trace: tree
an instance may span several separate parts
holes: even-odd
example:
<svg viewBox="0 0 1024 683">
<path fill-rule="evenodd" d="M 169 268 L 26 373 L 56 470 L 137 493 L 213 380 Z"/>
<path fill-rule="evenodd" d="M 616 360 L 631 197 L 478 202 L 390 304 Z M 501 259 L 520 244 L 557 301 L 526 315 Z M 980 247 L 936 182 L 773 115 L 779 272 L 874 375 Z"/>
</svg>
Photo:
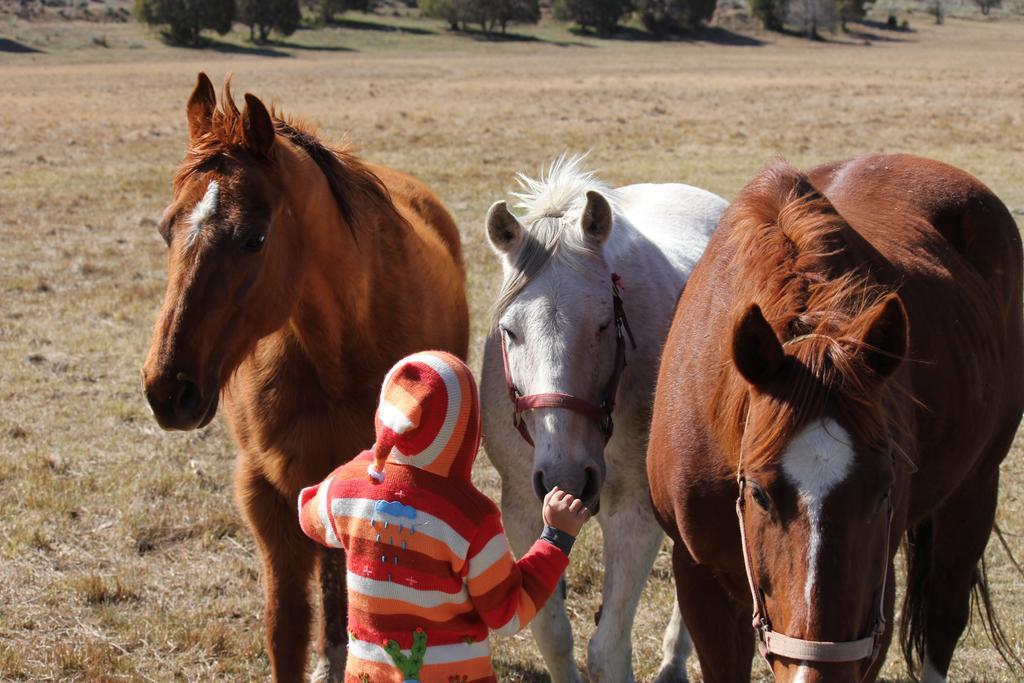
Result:
<svg viewBox="0 0 1024 683">
<path fill-rule="evenodd" d="M 836 8 L 841 22 L 841 27 L 845 32 L 847 29 L 847 22 L 859 21 L 863 19 L 866 13 L 863 0 L 835 0 L 836 4 Z"/>
<path fill-rule="evenodd" d="M 205 29 L 212 29 L 222 35 L 230 31 L 234 17 L 235 7 L 234 0 L 135 0 L 135 13 L 137 18 L 152 26 L 166 26 L 165 37 L 171 44 L 198 46 L 200 42 L 200 32 Z"/>
<path fill-rule="evenodd" d="M 787 7 L 787 0 L 750 0 L 750 6 L 752 14 L 756 17 L 761 20 L 764 26 L 767 30 L 780 31 L 784 28 L 784 19 Z"/>
<path fill-rule="evenodd" d="M 291 35 L 298 27 L 301 17 L 301 11 L 298 0 L 238 0 L 239 19 L 250 27 L 250 39 L 255 41 L 258 31 L 258 42 L 266 43 L 272 29 L 285 36 Z"/>
<path fill-rule="evenodd" d="M 556 0 L 553 9 L 555 17 L 562 21 L 573 21 L 586 31 L 593 29 L 600 33 L 610 33 L 621 20 L 633 10 L 631 0 Z"/>
<path fill-rule="evenodd" d="M 974 0 L 974 3 L 980 8 L 983 15 L 988 16 L 990 13 L 992 8 L 996 8 L 1001 6 L 1001 0 Z"/>
<path fill-rule="evenodd" d="M 499 27 L 502 34 L 506 32 L 508 23 L 536 23 L 540 17 L 539 0 L 419 0 L 419 6 L 422 14 L 427 17 L 443 19 L 447 22 L 452 30 L 465 29 L 467 24 L 478 24 L 484 34 L 494 33 Z"/>
<path fill-rule="evenodd" d="M 460 14 L 459 10 L 461 3 L 457 0 L 419 0 L 418 4 L 421 14 L 425 17 L 443 20 L 447 22 L 451 30 L 459 30 L 461 21 L 464 25 L 465 19 Z"/>
<path fill-rule="evenodd" d="M 786 22 L 792 25 L 799 26 L 801 31 L 808 38 L 815 40 L 821 39 L 819 29 L 835 29 L 838 11 L 836 0 L 793 0 L 787 4 L 786 17 Z"/>
<path fill-rule="evenodd" d="M 716 5 L 716 0 L 636 0 L 636 10 L 640 13 L 641 21 L 647 30 L 660 34 L 673 32 L 683 29 L 696 27 L 700 22 L 712 18 Z"/>
<path fill-rule="evenodd" d="M 349 11 L 357 11 L 368 12 L 373 10 L 376 5 L 376 0 L 303 0 L 303 5 L 316 15 L 319 22 L 325 24 L 332 22 L 337 14 Z"/>
</svg>

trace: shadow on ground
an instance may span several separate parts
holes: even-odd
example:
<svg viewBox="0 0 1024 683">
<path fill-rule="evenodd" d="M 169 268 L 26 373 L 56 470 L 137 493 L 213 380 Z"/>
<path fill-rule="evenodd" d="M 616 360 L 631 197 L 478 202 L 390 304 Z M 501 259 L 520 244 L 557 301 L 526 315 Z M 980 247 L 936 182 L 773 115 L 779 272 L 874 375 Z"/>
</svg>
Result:
<svg viewBox="0 0 1024 683">
<path fill-rule="evenodd" d="M 853 24 L 848 24 L 845 31 L 842 34 L 851 38 L 871 42 L 882 42 L 905 43 L 907 39 L 887 35 L 879 34 L 857 28 Z M 826 42 L 830 42 L 826 38 Z"/>
<path fill-rule="evenodd" d="M 909 27 L 905 28 L 898 26 L 892 26 L 885 22 L 883 22 L 866 18 L 863 18 L 856 22 L 862 25 L 873 29 L 885 31 L 892 33 L 916 33 L 915 29 Z"/>
<path fill-rule="evenodd" d="M 578 28 L 569 29 L 574 35 L 593 37 L 601 39 L 629 41 L 706 43 L 717 45 L 744 47 L 755 47 L 765 45 L 765 41 L 754 37 L 737 33 L 721 27 L 704 27 L 691 31 L 659 34 L 634 27 L 617 27 L 613 32 L 601 34 L 586 32 Z"/>
<path fill-rule="evenodd" d="M 0 38 L 0 52 L 17 53 L 42 53 L 46 51 L 6 38 Z"/>
<path fill-rule="evenodd" d="M 517 683 L 550 683 L 551 680 L 547 672 L 542 668 L 538 668 L 531 665 L 511 664 L 500 658 L 494 658 L 493 663 L 494 667 L 499 676 L 500 680 L 514 681 Z"/>
<path fill-rule="evenodd" d="M 466 30 L 450 31 L 453 35 L 460 35 L 482 42 L 505 43 L 528 43 L 545 44 L 560 47 L 579 47 L 592 48 L 597 46 L 592 44 L 573 40 L 554 40 L 532 35 L 519 34 L 510 32 L 502 33 L 492 33 L 488 34 L 476 29 L 464 29 Z"/>
<path fill-rule="evenodd" d="M 200 48 L 228 54 L 247 55 L 280 58 L 285 58 L 292 57 L 292 55 L 271 45 L 241 45 L 217 40 L 210 38 L 206 38 Z"/>
<path fill-rule="evenodd" d="M 346 29 L 365 31 L 372 31 L 418 35 L 435 35 L 437 32 L 433 30 L 420 27 L 403 26 L 399 26 L 363 19 L 337 19 L 330 22 L 330 26 Z"/>
</svg>

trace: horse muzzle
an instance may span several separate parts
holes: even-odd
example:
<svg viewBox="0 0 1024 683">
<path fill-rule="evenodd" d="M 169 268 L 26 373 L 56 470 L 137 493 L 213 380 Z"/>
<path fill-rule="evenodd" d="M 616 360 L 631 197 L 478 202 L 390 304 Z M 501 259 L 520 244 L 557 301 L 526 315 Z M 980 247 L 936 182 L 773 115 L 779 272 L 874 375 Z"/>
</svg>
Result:
<svg viewBox="0 0 1024 683">
<path fill-rule="evenodd" d="M 171 371 L 158 375 L 154 378 L 148 378 L 144 369 L 143 374 L 144 392 L 154 417 L 162 429 L 186 431 L 206 427 L 216 414 L 219 401 L 219 387 L 212 383 L 205 389 L 184 372 Z"/>
</svg>

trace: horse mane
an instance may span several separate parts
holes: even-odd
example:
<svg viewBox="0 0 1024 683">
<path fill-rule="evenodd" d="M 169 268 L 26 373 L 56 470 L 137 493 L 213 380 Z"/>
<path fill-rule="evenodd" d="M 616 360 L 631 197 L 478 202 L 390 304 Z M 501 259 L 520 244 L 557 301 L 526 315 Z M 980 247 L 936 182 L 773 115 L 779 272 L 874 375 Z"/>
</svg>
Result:
<svg viewBox="0 0 1024 683">
<path fill-rule="evenodd" d="M 908 459 L 903 446 L 910 431 L 898 402 L 908 396 L 898 381 L 882 382 L 864 360 L 864 337 L 873 316 L 867 315 L 893 289 L 876 282 L 848 247 L 852 229 L 806 176 L 782 161 L 768 167 L 742 191 L 736 202 L 728 209 L 722 224 L 731 228 L 726 237 L 726 249 L 738 264 L 733 300 L 739 304 L 731 319 L 736 321 L 749 304 L 757 303 L 786 349 L 785 381 L 763 392 L 769 399 L 743 455 L 744 466 L 761 467 L 771 463 L 802 428 L 824 417 L 829 409 L 838 410 L 850 425 L 852 434 L 873 451 Z M 727 453 L 739 454 L 748 417 L 749 385 L 726 357 L 712 405 L 712 422 Z"/>
<path fill-rule="evenodd" d="M 561 262 L 576 270 L 586 270 L 588 257 L 601 255 L 583 237 L 582 231 L 576 228 L 586 204 L 586 192 L 599 191 L 616 211 L 617 194 L 611 187 L 597 179 L 595 171 L 584 170 L 582 166 L 587 154 L 570 155 L 562 152 L 534 179 L 521 172 L 516 177 L 520 191 L 511 193 L 518 200 L 516 207 L 523 210 L 524 238 L 508 276 L 504 279 L 499 294 L 491 312 L 492 329 L 496 326 L 501 315 L 532 280 L 552 262 Z"/>
<path fill-rule="evenodd" d="M 407 225 L 407 221 L 399 213 L 386 186 L 347 145 L 333 148 L 321 142 L 313 125 L 300 119 L 285 116 L 275 108 L 271 112 L 275 132 L 306 153 L 322 172 L 343 219 L 355 239 L 357 226 L 369 224 L 369 215 L 383 211 L 400 225 Z M 232 96 L 230 75 L 225 81 L 218 108 L 214 110 L 209 130 L 192 143 L 175 177 L 174 183 L 176 191 L 195 173 L 215 165 L 224 158 L 237 158 L 244 145 L 244 119 Z M 268 164 L 273 161 L 273 148 L 269 158 L 257 160 Z"/>
</svg>

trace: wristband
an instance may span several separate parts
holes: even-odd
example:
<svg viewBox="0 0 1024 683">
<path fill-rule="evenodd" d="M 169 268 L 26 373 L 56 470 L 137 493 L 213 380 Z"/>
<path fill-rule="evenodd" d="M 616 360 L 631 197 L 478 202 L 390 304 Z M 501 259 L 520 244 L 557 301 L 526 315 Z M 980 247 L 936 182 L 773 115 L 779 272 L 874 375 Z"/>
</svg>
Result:
<svg viewBox="0 0 1024 683">
<path fill-rule="evenodd" d="M 545 525 L 544 529 L 540 537 L 540 539 L 552 544 L 559 549 L 565 554 L 568 555 L 575 541 L 575 536 L 572 535 L 553 527 Z"/>
</svg>

